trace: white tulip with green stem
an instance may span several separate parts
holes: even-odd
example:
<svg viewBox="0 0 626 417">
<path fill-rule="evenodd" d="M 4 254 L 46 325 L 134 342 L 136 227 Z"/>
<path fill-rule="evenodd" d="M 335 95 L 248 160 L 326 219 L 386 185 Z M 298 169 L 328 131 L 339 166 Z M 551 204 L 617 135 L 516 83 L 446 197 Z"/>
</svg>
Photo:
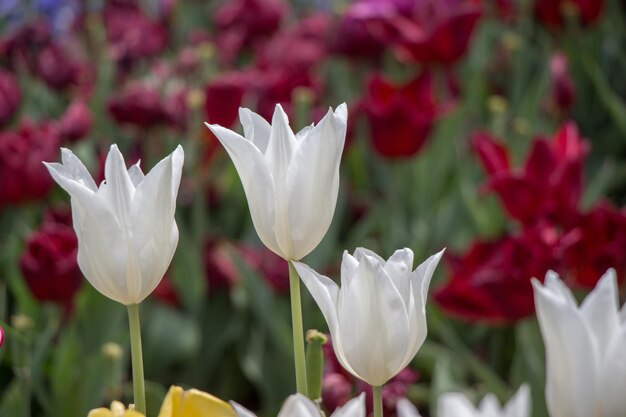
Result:
<svg viewBox="0 0 626 417">
<path fill-rule="evenodd" d="M 307 395 L 307 385 L 299 277 L 289 261 L 299 260 L 315 249 L 327 232 L 333 217 L 339 189 L 339 166 L 344 145 L 347 122 L 347 107 L 342 103 L 333 113 L 332 108 L 317 125 L 309 125 L 295 135 L 289 125 L 288 117 L 280 105 L 276 106 L 271 125 L 260 116 L 247 109 L 240 109 L 239 113 L 244 132 L 243 136 L 217 125 L 207 125 L 227 150 L 239 174 L 247 199 L 254 226 L 262 242 L 270 249 L 289 263 L 293 336 L 297 391 Z"/>
<path fill-rule="evenodd" d="M 78 239 L 78 263 L 87 280 L 102 294 L 128 307 L 135 402 L 136 410 L 145 414 L 145 398 L 138 305 L 156 288 L 170 264 L 178 243 L 178 230 L 175 220 L 176 199 L 181 178 L 184 155 L 182 147 L 178 146 L 175 151 L 157 164 L 148 174 L 144 175 L 138 163 L 127 169 L 122 155 L 115 144 L 110 149 L 105 164 L 105 180 L 98 187 L 84 165 L 69 149 L 62 149 L 62 163 L 45 163 L 48 170 L 57 183 L 70 194 L 74 229 Z"/>
<path fill-rule="evenodd" d="M 353 255 L 344 252 L 341 268 L 341 288 L 329 278 L 318 273 L 303 263 L 294 262 L 294 266 L 324 315 L 330 331 L 333 348 L 338 360 L 349 373 L 373 386 L 374 417 L 382 417 L 382 386 L 410 363 L 425 340 L 427 332 L 425 308 L 429 284 L 443 251 L 431 256 L 413 271 L 413 252 L 407 248 L 398 250 L 386 261 L 369 249 L 357 248 Z"/>
</svg>

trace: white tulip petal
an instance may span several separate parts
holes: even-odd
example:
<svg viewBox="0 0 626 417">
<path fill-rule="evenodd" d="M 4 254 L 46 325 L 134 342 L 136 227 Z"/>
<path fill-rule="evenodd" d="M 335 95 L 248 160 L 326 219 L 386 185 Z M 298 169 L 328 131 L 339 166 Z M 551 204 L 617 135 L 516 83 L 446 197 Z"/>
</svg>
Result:
<svg viewBox="0 0 626 417">
<path fill-rule="evenodd" d="M 262 154 L 265 154 L 267 149 L 271 132 L 271 125 L 263 118 L 259 115 L 246 108 L 239 108 L 239 114 L 240 120 L 244 130 L 244 134 L 245 138 L 253 143 Z"/>
<path fill-rule="evenodd" d="M 274 230 L 274 202 L 270 196 L 274 195 L 274 187 L 271 175 L 263 154 L 249 141 L 235 133 L 218 125 L 206 125 L 220 141 L 229 154 L 236 168 L 240 178 L 246 195 L 254 226 L 262 242 L 272 251 L 284 258 L 285 256 L 281 251 L 276 241 Z"/>
<path fill-rule="evenodd" d="M 359 266 L 358 275 L 349 287 L 342 290 L 339 296 L 338 316 L 339 320 L 339 335 L 345 357 L 349 358 L 350 365 L 360 378 L 375 386 L 382 385 L 401 370 L 401 362 L 406 354 L 409 324 L 402 297 L 380 264 L 374 258 L 365 257 Z"/>
<path fill-rule="evenodd" d="M 358 262 L 362 262 L 365 258 L 370 258 L 371 262 L 376 262 L 383 266 L 386 264 L 386 260 L 379 255 L 373 251 L 366 248 L 360 247 L 355 248 L 354 256 Z"/>
<path fill-rule="evenodd" d="M 141 160 L 138 161 L 138 162 L 134 164 L 128 169 L 128 173 L 132 183 L 135 188 L 136 189 L 141 182 L 142 182 L 145 177 L 145 176 L 140 166 Z"/>
<path fill-rule="evenodd" d="M 624 387 L 626 387 L 626 326 L 622 325 L 612 336 L 610 343 L 606 346 L 606 350 L 600 370 L 599 380 L 600 388 L 598 393 L 602 411 L 602 416 L 612 417 L 623 416 L 626 409 L 626 395 L 624 395 Z"/>
<path fill-rule="evenodd" d="M 289 396 L 283 405 L 277 417 L 320 417 L 319 411 L 316 405 L 310 399 L 300 393 Z"/>
<path fill-rule="evenodd" d="M 397 417 L 421 417 L 421 415 L 417 409 L 408 399 L 404 398 L 400 398 L 397 403 Z"/>
<path fill-rule="evenodd" d="M 337 408 L 330 417 L 365 417 L 366 413 L 365 397 L 365 393 L 361 393 L 358 397 L 352 399 L 342 406 Z"/>
<path fill-rule="evenodd" d="M 339 186 L 339 164 L 343 147 L 343 138 L 334 128 L 333 118 L 334 114 L 330 111 L 319 124 L 308 131 L 300 143 L 292 157 L 286 176 L 286 186 L 288 201 L 289 228 L 293 245 L 298 250 L 295 254 L 295 259 L 300 259 L 312 251 L 319 243 L 325 235 L 331 223 L 335 209 Z"/>
<path fill-rule="evenodd" d="M 135 188 L 129 176 L 123 157 L 121 153 L 116 145 L 112 145 L 105 162 L 105 181 L 99 189 L 99 193 L 102 197 L 110 206 L 118 219 L 123 226 L 128 224 L 128 215 Z"/>
<path fill-rule="evenodd" d="M 530 417 L 531 409 L 531 404 L 530 389 L 527 384 L 522 384 L 513 397 L 506 404 L 503 409 L 502 417 Z"/>
<path fill-rule="evenodd" d="M 471 402 L 466 397 L 466 396 L 460 393 L 445 393 L 438 398 L 437 405 L 437 413 L 438 417 L 475 417 L 475 408 Z"/>
<path fill-rule="evenodd" d="M 596 393 L 595 351 L 590 338 L 591 332 L 577 308 L 562 292 L 555 291 L 557 286 L 544 287 L 534 278 L 532 282 L 534 289 L 536 310 L 546 350 L 547 374 L 546 381 L 546 400 L 551 417 L 587 417 L 594 414 Z"/>
<path fill-rule="evenodd" d="M 618 298 L 617 280 L 614 269 L 609 269 L 598 282 L 595 288 L 585 299 L 580 306 L 580 310 L 589 327 L 595 336 L 591 339 L 598 344 L 595 351 L 600 355 L 601 350 L 608 346 L 612 338 L 617 332 L 620 326 L 620 322 L 618 312 L 619 307 Z"/>
<path fill-rule="evenodd" d="M 313 129 L 315 125 L 311 123 L 311 125 L 306 126 L 298 132 L 296 134 L 296 140 L 299 144 L 304 138 L 306 138 L 308 135 Z"/>
<path fill-rule="evenodd" d="M 233 401 L 229 401 L 230 405 L 232 406 L 236 413 L 238 417 L 256 417 L 256 415 L 248 410 L 244 407 L 237 403 Z"/>
<path fill-rule="evenodd" d="M 498 400 L 494 394 L 489 393 L 483 398 L 479 404 L 478 408 L 479 414 L 480 412 L 481 417 L 499 417 L 501 413 L 500 404 Z"/>
<path fill-rule="evenodd" d="M 98 188 L 86 167 L 74 153 L 69 149 L 65 148 L 61 148 L 62 158 L 62 167 L 66 170 L 67 174 L 66 176 L 80 183 L 96 193 Z"/>
<path fill-rule="evenodd" d="M 405 304 L 408 308 L 411 291 L 411 280 L 413 261 L 413 252 L 407 248 L 396 250 L 383 267 L 396 286 L 403 297 Z"/>
<path fill-rule="evenodd" d="M 341 273 L 340 271 L 341 279 L 341 284 L 342 288 L 346 288 L 350 284 L 358 269 L 359 263 L 349 252 L 344 250 L 341 266 Z"/>
</svg>

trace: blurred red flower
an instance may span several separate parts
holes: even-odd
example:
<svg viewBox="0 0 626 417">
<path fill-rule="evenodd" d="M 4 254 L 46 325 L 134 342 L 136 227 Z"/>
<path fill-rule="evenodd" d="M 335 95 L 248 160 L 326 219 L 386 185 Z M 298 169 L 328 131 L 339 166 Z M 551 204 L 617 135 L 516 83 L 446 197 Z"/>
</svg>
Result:
<svg viewBox="0 0 626 417">
<path fill-rule="evenodd" d="M 7 71 L 0 69 L 0 127 L 6 124 L 16 112 L 21 100 L 21 93 L 18 82 L 14 75 Z"/>
<path fill-rule="evenodd" d="M 474 0 L 424 0 L 413 2 L 410 15 L 400 12 L 381 15 L 373 21 L 380 26 L 380 32 L 385 40 L 394 46 L 399 57 L 402 61 L 429 63 L 454 64 L 465 54 L 477 23 L 482 13 L 481 2 Z"/>
<path fill-rule="evenodd" d="M 119 123 L 126 123 L 135 125 L 142 128 L 149 128 L 164 122 L 167 119 L 165 113 L 159 92 L 155 89 L 144 85 L 135 84 L 130 86 L 121 92 L 109 98 L 107 103 L 109 114 Z"/>
<path fill-rule="evenodd" d="M 279 29 L 281 21 L 287 10 L 287 4 L 281 0 L 235 0 L 226 2 L 214 13 L 214 22 L 218 31 L 216 45 L 222 59 L 226 62 L 232 62 L 239 54 L 244 47 L 256 47 Z"/>
<path fill-rule="evenodd" d="M 485 321 L 495 324 L 511 323 L 534 313 L 534 299 L 530 279 L 534 277 L 542 281 L 546 272 L 551 269 L 563 273 L 563 259 L 565 251 L 574 243 L 576 236 L 568 235 L 562 236 L 554 226 L 542 222 L 515 235 L 503 237 L 493 241 L 475 241 L 465 254 L 458 256 L 446 255 L 447 264 L 451 271 L 451 279 L 435 291 L 434 298 L 438 305 L 451 314 L 468 321 Z"/>
<path fill-rule="evenodd" d="M 567 20 L 568 14 L 575 18 L 584 25 L 589 25 L 595 22 L 600 16 L 604 8 L 604 0 L 535 0 L 534 5 L 534 14 L 541 23 L 550 28 L 559 28 L 563 26 Z"/>
<path fill-rule="evenodd" d="M 255 71 L 232 71 L 218 75 L 209 82 L 205 89 L 205 115 L 207 123 L 218 124 L 225 127 L 231 127 L 238 118 L 238 110 L 243 101 L 244 95 L 251 88 L 259 74 Z"/>
<path fill-rule="evenodd" d="M 61 224 L 46 223 L 42 228 L 29 236 L 26 242 L 26 248 L 19 260 L 20 267 L 24 278 L 34 297 L 41 301 L 53 301 L 69 306 L 74 295 L 81 285 L 82 275 L 77 262 L 78 242 L 75 234 L 72 228 Z"/>
<path fill-rule="evenodd" d="M 221 289 L 229 289 L 239 281 L 239 272 L 236 266 L 233 262 L 230 257 L 228 246 L 228 242 L 220 239 L 210 238 L 205 241 L 203 252 L 203 261 L 208 287 L 209 294 L 213 291 Z"/>
<path fill-rule="evenodd" d="M 92 125 L 92 118 L 90 110 L 84 100 L 80 99 L 75 99 L 66 110 L 59 122 L 59 134 L 62 140 L 71 142 L 75 142 L 85 137 L 91 129 Z"/>
<path fill-rule="evenodd" d="M 37 59 L 36 74 L 50 87 L 58 90 L 78 85 L 80 80 L 80 76 L 81 68 L 79 63 L 67 53 L 65 49 L 59 45 L 54 43 L 50 43 L 43 48 L 37 55 Z"/>
<path fill-rule="evenodd" d="M 560 52 L 556 52 L 551 56 L 549 68 L 550 68 L 551 84 L 551 98 L 554 108 L 561 113 L 568 111 L 574 103 L 576 95 L 575 86 L 568 69 L 568 60 L 564 53 Z"/>
<path fill-rule="evenodd" d="M 372 79 L 368 86 L 368 92 L 363 102 L 363 107 L 369 123 L 371 138 L 375 150 L 381 155 L 390 158 L 414 156 L 423 146 L 440 111 L 434 95 L 432 78 L 429 72 L 425 72 L 404 85 L 398 86 L 392 84 L 379 75 Z"/>
<path fill-rule="evenodd" d="M 31 122 L 26 121 L 21 123 L 15 131 L 6 131 L 0 132 L 0 205 L 19 203 L 36 200 L 44 197 L 52 187 L 53 181 L 41 161 L 55 161 L 58 156 L 60 140 L 57 127 L 49 121 L 36 125 Z"/>
<path fill-rule="evenodd" d="M 288 267 L 283 259 L 265 247 L 256 247 L 245 245 L 239 245 L 238 248 L 241 255 L 250 268 L 260 275 L 273 291 L 274 293 L 284 295 L 289 293 L 290 288 Z"/>
<path fill-rule="evenodd" d="M 484 133 L 479 133 L 473 136 L 472 143 L 489 177 L 484 189 L 493 191 L 497 194 L 506 212 L 524 225 L 531 225 L 541 218 L 567 225 L 576 219 L 579 210 L 578 206 L 582 191 L 582 173 L 583 163 L 589 148 L 588 143 L 580 137 L 577 127 L 572 121 L 563 125 L 551 139 L 539 138 L 534 141 L 523 167 L 516 172 L 509 165 L 508 151 L 492 137 Z"/>
<path fill-rule="evenodd" d="M 180 305 L 180 299 L 176 290 L 171 281 L 169 277 L 166 273 L 155 289 L 152 294 L 155 299 L 163 303 L 171 306 L 176 307 Z"/>
<path fill-rule="evenodd" d="M 572 277 L 577 285 L 589 289 L 593 289 L 604 272 L 609 268 L 615 268 L 617 273 L 618 281 L 623 282 L 626 271 L 626 260 L 624 256 L 624 248 L 626 248 L 626 213 L 622 210 L 618 210 L 606 201 L 602 201 L 594 207 L 587 213 L 581 215 L 576 224 L 575 232 L 579 235 L 577 241 L 565 252 L 565 261 Z"/>
<path fill-rule="evenodd" d="M 144 14 L 138 2 L 133 0 L 108 0 L 102 13 L 107 39 L 112 49 L 113 56 L 124 68 L 132 65 L 137 59 L 155 56 L 164 50 L 168 41 L 168 31 L 165 23 L 160 21 L 151 19 Z"/>
<path fill-rule="evenodd" d="M 383 36 L 376 32 L 374 26 L 369 23 L 373 20 L 386 17 L 390 14 L 396 13 L 395 7 L 391 2 L 383 1 L 358 1 L 349 6 L 346 10 L 340 17 L 332 33 L 331 44 L 331 48 L 334 53 L 344 55 L 350 58 L 377 58 L 382 54 L 387 46 L 387 43 Z"/>
</svg>

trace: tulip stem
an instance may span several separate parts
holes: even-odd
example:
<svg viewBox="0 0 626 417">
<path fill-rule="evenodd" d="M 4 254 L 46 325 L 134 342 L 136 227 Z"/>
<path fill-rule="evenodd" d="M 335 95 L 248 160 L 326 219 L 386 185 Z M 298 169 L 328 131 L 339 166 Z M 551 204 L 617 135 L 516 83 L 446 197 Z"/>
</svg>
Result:
<svg viewBox="0 0 626 417">
<path fill-rule="evenodd" d="M 383 417 L 382 391 L 382 386 L 372 386 L 372 397 L 373 405 L 374 417 Z"/>
<path fill-rule="evenodd" d="M 139 304 L 131 304 L 127 306 L 128 310 L 130 334 L 133 381 L 134 402 L 135 410 L 143 414 L 146 413 L 145 386 L 144 380 L 143 365 L 139 311 Z"/>
<path fill-rule="evenodd" d="M 307 383 L 304 336 L 303 326 L 301 300 L 300 287 L 300 279 L 297 272 L 291 262 L 288 262 L 289 268 L 290 291 L 292 322 L 292 329 L 294 349 L 294 354 L 297 392 L 307 396 Z"/>
</svg>

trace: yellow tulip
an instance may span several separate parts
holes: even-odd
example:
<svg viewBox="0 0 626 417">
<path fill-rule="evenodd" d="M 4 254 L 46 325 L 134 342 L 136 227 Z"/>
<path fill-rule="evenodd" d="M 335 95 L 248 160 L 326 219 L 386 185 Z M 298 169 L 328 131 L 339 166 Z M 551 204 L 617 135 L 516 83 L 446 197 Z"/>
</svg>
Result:
<svg viewBox="0 0 626 417">
<path fill-rule="evenodd" d="M 172 386 L 166 396 L 161 407 L 160 412 L 158 417 L 238 417 L 234 410 L 229 404 L 210 394 L 194 389 L 185 391 L 180 387 L 176 386 Z M 106 417 L 104 416 L 93 416 L 95 417 Z"/>
<path fill-rule="evenodd" d="M 87 417 L 144 417 L 143 414 L 131 409 L 126 410 L 124 405 L 117 401 L 112 401 L 110 409 L 104 408 L 93 409 L 89 413 Z"/>
</svg>

